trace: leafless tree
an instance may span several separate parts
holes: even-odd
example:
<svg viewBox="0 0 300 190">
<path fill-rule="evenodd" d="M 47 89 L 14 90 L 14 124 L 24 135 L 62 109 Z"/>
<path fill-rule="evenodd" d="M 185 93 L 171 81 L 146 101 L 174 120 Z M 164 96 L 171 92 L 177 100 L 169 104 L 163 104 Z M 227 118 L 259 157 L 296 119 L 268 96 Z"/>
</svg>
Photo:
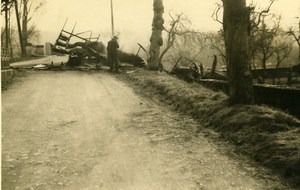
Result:
<svg viewBox="0 0 300 190">
<path fill-rule="evenodd" d="M 163 13 L 164 11 L 163 0 L 154 0 L 153 2 L 154 18 L 153 16 L 152 27 L 152 32 L 150 40 L 150 48 L 149 52 L 148 65 L 147 64 L 148 69 L 154 70 L 158 70 L 159 68 L 159 63 L 160 47 L 163 45 L 162 32 L 164 28 L 163 25 L 164 24 Z"/>
<path fill-rule="evenodd" d="M 1 29 L 1 41 L 2 43 L 5 42 L 5 48 L 8 49 L 9 49 L 10 43 L 10 21 L 11 9 L 13 5 L 13 1 L 11 0 L 1 0 L 1 13 L 5 12 L 4 13 L 5 19 L 4 17 L 5 23 L 5 27 L 2 31 Z"/>
<path fill-rule="evenodd" d="M 264 70 L 268 69 L 267 68 L 267 61 L 271 58 L 275 58 L 276 60 L 276 67 L 274 68 L 278 68 L 281 63 L 287 58 L 292 50 L 292 44 L 291 40 L 292 39 L 287 36 L 287 32 L 280 28 L 280 23 L 281 17 L 276 17 L 273 15 L 269 15 L 271 21 L 272 20 L 273 21 L 273 25 L 268 27 L 264 20 L 267 16 L 263 18 L 262 23 L 252 34 L 254 41 L 253 43 L 255 47 L 256 55 L 261 61 L 261 65 Z M 264 71 L 261 82 L 264 82 L 266 75 Z M 273 82 L 274 84 L 274 79 Z"/>
<path fill-rule="evenodd" d="M 208 42 L 209 47 L 213 50 L 216 50 L 218 55 L 221 57 L 223 62 L 226 66 L 227 69 L 227 61 L 225 49 L 224 39 L 223 35 L 223 31 L 222 30 L 216 33 L 212 33 L 212 32 L 206 34 L 206 38 Z"/>
<path fill-rule="evenodd" d="M 191 29 L 191 23 L 189 19 L 182 15 L 180 23 L 180 27 L 173 31 L 174 36 L 174 40 L 172 46 L 168 49 L 164 49 L 167 50 L 163 59 L 163 64 L 166 68 L 166 70 L 171 69 L 167 67 L 174 67 L 175 65 L 179 66 L 188 67 L 199 67 L 202 62 L 204 57 L 208 54 L 209 46 L 210 48 L 209 42 L 207 39 L 207 34 L 203 32 L 197 31 Z M 166 32 L 168 36 L 173 33 Z M 171 29 L 165 29 L 169 31 Z M 166 42 L 169 38 L 167 37 Z M 172 28 L 170 24 L 170 28 Z"/>
<path fill-rule="evenodd" d="M 298 52 L 299 60 L 299 65 L 300 63 L 300 17 L 298 17 L 299 21 L 298 26 L 298 28 L 299 26 L 298 31 L 297 31 L 296 27 L 290 27 L 288 31 L 288 34 L 292 36 L 293 36 L 293 37 L 296 42 L 298 46 L 298 48 L 299 54 Z"/>
<path fill-rule="evenodd" d="M 288 36 L 287 36 L 285 31 L 281 30 L 280 30 L 274 42 L 275 49 L 274 50 L 274 55 L 276 59 L 276 67 L 277 71 L 279 70 L 278 69 L 283 61 L 289 56 L 293 48 L 293 44 L 292 39 Z M 278 81 L 280 81 L 280 77 L 278 75 L 278 72 L 277 72 L 276 73 L 277 76 L 273 76 L 273 84 L 275 84 L 275 77 L 279 78 L 278 79 Z"/>
<path fill-rule="evenodd" d="M 232 104 L 248 104 L 253 102 L 253 91 L 251 69 L 249 63 L 249 54 L 248 45 L 249 35 L 250 15 L 250 11 L 246 4 L 246 0 L 222 0 L 223 4 L 223 22 L 222 20 L 224 34 L 224 38 L 225 44 L 228 69 L 227 71 L 229 88 L 229 95 L 230 93 L 229 102 Z"/>
<path fill-rule="evenodd" d="M 293 44 L 292 39 L 287 36 L 285 31 L 280 29 L 280 30 L 275 40 L 274 41 L 274 45 L 275 49 L 274 52 L 276 59 L 276 68 L 279 68 L 280 64 L 288 57 L 293 48 Z"/>
<path fill-rule="evenodd" d="M 258 51 L 257 46 L 257 31 L 261 30 L 262 26 L 263 19 L 267 16 L 268 16 L 272 15 L 269 13 L 271 8 L 275 1 L 276 0 L 269 0 L 269 5 L 261 10 L 258 10 L 257 5 L 252 2 L 250 2 L 250 4 L 247 8 L 250 13 L 250 21 L 248 24 L 248 34 L 249 32 L 248 41 L 248 48 L 250 61 L 249 63 L 254 67 L 252 68 L 256 68 L 255 64 L 255 60 L 257 56 Z M 220 12 L 223 8 L 223 4 L 217 3 L 214 11 L 212 15 L 213 20 L 220 23 L 221 24 L 223 24 L 223 22 L 220 18 Z M 223 29 L 221 29 L 219 33 L 223 34 Z"/>
<path fill-rule="evenodd" d="M 170 12 L 169 15 L 171 19 L 170 24 L 170 28 L 168 28 L 164 27 L 164 30 L 167 34 L 166 46 L 164 50 L 162 52 L 159 57 L 159 64 L 160 70 L 164 70 L 164 68 L 162 62 L 163 58 L 165 55 L 170 49 L 174 44 L 177 38 L 177 36 L 184 36 L 185 34 L 192 33 L 191 29 L 190 31 L 190 26 L 191 22 L 190 21 L 183 13 L 179 14 L 175 14 L 174 17 Z"/>
<path fill-rule="evenodd" d="M 29 39 L 35 37 L 39 36 L 38 31 L 35 24 L 34 23 L 30 24 L 32 20 L 32 19 L 35 15 L 40 9 L 41 7 L 45 5 L 46 1 L 44 0 L 21 0 L 20 7 L 20 9 L 18 9 L 23 11 L 19 14 L 21 14 L 22 26 L 22 30 L 23 44 L 25 45 L 27 44 Z"/>
<path fill-rule="evenodd" d="M 253 68 L 256 69 L 256 66 L 255 61 L 260 51 L 257 45 L 259 37 L 259 35 L 263 30 L 264 26 L 266 28 L 267 26 L 265 22 L 266 17 L 271 17 L 275 18 L 275 15 L 270 13 L 270 10 L 275 1 L 276 0 L 269 0 L 269 5 L 261 10 L 258 10 L 257 5 L 252 2 L 251 2 L 249 6 L 250 16 L 249 35 L 249 50 L 250 62 Z"/>
<path fill-rule="evenodd" d="M 269 13 L 272 6 L 276 0 L 269 0 L 269 3 L 267 7 L 262 10 L 257 10 L 257 5 L 252 2 L 250 4 L 248 7 L 250 12 L 250 20 L 249 31 L 252 31 L 259 27 L 259 26 L 262 22 L 264 17 L 268 15 L 270 15 L 270 13 Z"/>
<path fill-rule="evenodd" d="M 263 70 L 264 68 L 265 70 L 267 66 L 266 65 L 267 61 L 274 53 L 276 49 L 273 42 L 278 34 L 279 29 L 280 25 L 280 17 L 272 27 L 269 28 L 265 22 L 263 20 L 262 25 L 259 29 L 256 34 L 255 44 L 257 47 L 259 52 L 258 56 L 260 57 Z M 274 17 L 271 18 L 274 19 Z"/>
</svg>

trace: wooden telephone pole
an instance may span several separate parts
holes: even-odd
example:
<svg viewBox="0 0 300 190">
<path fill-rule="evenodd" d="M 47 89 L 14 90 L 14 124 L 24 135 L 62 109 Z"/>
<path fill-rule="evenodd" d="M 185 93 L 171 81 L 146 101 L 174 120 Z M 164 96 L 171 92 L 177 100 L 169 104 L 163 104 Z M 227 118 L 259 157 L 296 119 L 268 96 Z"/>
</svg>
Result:
<svg viewBox="0 0 300 190">
<path fill-rule="evenodd" d="M 114 36 L 114 23 L 113 10 L 113 1 L 112 0 L 110 1 L 111 5 L 111 17 L 112 31 L 112 36 Z"/>
</svg>

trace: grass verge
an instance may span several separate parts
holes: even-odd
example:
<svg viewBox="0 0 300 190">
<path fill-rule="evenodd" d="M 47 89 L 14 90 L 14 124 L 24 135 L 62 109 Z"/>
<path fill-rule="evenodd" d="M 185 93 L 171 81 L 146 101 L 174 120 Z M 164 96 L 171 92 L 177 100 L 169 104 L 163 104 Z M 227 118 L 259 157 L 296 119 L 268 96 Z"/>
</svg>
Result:
<svg viewBox="0 0 300 190">
<path fill-rule="evenodd" d="M 195 83 L 187 83 L 167 74 L 150 71 L 140 70 L 136 70 L 133 72 L 128 72 L 119 76 L 133 85 L 135 90 L 151 99 L 156 100 L 152 97 L 156 97 L 162 102 L 168 105 L 175 110 L 191 116 L 202 123 L 204 127 L 211 128 L 220 133 L 221 137 L 229 141 L 235 145 L 237 152 L 247 155 L 262 165 L 268 167 L 282 176 L 287 182 L 296 187 L 300 187 L 300 120 L 277 109 L 265 106 L 251 105 L 241 105 L 229 106 L 226 101 L 228 97 L 221 92 L 212 90 Z"/>
</svg>

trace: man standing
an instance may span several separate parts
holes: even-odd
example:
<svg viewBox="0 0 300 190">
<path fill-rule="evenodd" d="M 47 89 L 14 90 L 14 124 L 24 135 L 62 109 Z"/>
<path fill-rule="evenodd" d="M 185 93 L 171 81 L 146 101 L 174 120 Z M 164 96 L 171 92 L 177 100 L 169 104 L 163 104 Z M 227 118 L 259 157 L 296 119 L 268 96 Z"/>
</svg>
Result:
<svg viewBox="0 0 300 190">
<path fill-rule="evenodd" d="M 119 72 L 118 65 L 118 54 L 117 50 L 119 47 L 119 43 L 118 45 L 117 38 L 118 40 L 117 36 L 115 36 L 112 38 L 113 39 L 109 41 L 107 46 L 108 58 L 107 60 L 109 65 L 110 65 L 110 71 L 112 71 Z"/>
</svg>

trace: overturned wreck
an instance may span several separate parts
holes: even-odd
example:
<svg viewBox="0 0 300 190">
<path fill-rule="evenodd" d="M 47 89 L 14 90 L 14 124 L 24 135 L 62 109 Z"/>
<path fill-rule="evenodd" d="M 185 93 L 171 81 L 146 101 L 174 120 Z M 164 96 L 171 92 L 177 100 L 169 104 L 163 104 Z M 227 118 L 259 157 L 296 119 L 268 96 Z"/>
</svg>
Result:
<svg viewBox="0 0 300 190">
<path fill-rule="evenodd" d="M 99 42 L 100 35 L 96 37 L 92 37 L 92 31 L 83 32 L 79 33 L 74 33 L 75 24 L 71 32 L 64 29 L 66 24 L 65 23 L 57 39 L 52 47 L 52 51 L 61 54 L 65 54 L 69 55 L 69 59 L 67 65 L 72 67 L 81 65 L 85 62 L 94 63 L 97 65 L 107 65 L 108 67 L 107 60 L 107 56 L 106 47 L 100 40 Z M 138 54 L 132 54 L 119 50 L 118 53 L 118 57 L 121 62 L 125 62 L 137 67 L 144 67 L 145 63 L 143 59 Z M 89 37 L 83 37 L 83 34 L 87 33 L 91 33 Z M 75 37 L 75 42 L 71 44 L 71 38 L 73 42 Z"/>
</svg>

